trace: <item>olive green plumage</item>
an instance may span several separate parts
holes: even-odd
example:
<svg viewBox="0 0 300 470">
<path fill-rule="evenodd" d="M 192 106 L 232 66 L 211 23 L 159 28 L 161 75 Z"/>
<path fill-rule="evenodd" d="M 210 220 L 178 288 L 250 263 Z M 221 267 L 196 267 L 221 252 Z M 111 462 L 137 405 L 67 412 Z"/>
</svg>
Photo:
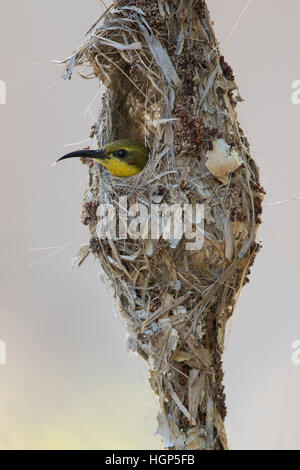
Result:
<svg viewBox="0 0 300 470">
<path fill-rule="evenodd" d="M 110 173 L 118 177 L 127 177 L 135 175 L 142 171 L 148 161 L 149 153 L 149 149 L 142 144 L 138 142 L 127 139 L 122 139 L 104 145 L 102 149 L 96 150 L 84 150 L 72 152 L 64 156 L 56 161 L 60 161 L 64 159 L 77 157 L 80 158 L 90 158 L 107 168 Z"/>
</svg>

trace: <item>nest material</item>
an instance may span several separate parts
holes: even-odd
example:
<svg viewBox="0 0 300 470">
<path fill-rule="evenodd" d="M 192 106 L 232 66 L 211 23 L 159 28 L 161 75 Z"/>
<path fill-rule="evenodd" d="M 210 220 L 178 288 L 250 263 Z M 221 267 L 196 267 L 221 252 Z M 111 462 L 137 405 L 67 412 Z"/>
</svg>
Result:
<svg viewBox="0 0 300 470">
<path fill-rule="evenodd" d="M 232 314 L 240 291 L 244 284 L 259 247 L 255 238 L 260 219 L 263 191 L 260 186 L 258 169 L 251 156 L 249 143 L 239 125 L 235 108 L 240 98 L 231 68 L 220 54 L 207 7 L 203 0 L 146 1 L 115 1 L 105 15 L 103 25 L 95 24 L 85 43 L 67 63 L 66 77 L 71 77 L 74 65 L 89 65 L 101 84 L 102 95 L 99 118 L 94 130 L 97 148 L 118 138 L 130 138 L 146 143 L 151 150 L 149 163 L 141 174 L 125 179 L 115 178 L 103 168 L 91 163 L 89 173 L 90 177 L 83 210 L 83 222 L 89 225 L 92 237 L 90 247 L 83 252 L 85 257 L 91 250 L 100 261 L 107 281 L 113 289 L 119 308 L 130 333 L 129 346 L 149 362 L 150 384 L 159 398 L 160 407 L 158 432 L 163 436 L 165 447 L 180 449 L 227 449 L 224 421 L 226 410 L 223 386 L 222 356 L 226 322 Z M 118 205 L 120 196 L 128 196 L 128 205 L 137 202 L 148 205 L 154 202 L 205 205 L 204 247 L 197 251 L 187 251 L 184 237 L 174 245 L 167 240 L 98 240 L 97 235 L 97 208 L 100 203 Z M 225 164 L 231 156 L 231 167 Z"/>
</svg>

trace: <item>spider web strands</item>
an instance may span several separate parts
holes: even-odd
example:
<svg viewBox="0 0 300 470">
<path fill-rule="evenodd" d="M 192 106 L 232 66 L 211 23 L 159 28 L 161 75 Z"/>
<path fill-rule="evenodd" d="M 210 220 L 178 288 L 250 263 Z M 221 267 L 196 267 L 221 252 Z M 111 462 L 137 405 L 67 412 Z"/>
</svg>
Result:
<svg viewBox="0 0 300 470">
<path fill-rule="evenodd" d="M 245 6 L 242 11 L 233 27 L 225 41 L 223 48 L 225 49 L 230 41 L 231 39 L 231 38 L 238 27 L 242 19 L 253 1 L 254 0 L 248 0 L 247 4 Z"/>
<path fill-rule="evenodd" d="M 87 235 L 85 234 L 84 234 L 71 241 L 64 245 L 60 246 L 59 246 L 36 248 L 29 249 L 30 252 L 44 251 L 51 250 L 56 250 L 51 253 L 43 258 L 35 262 L 28 265 L 28 268 L 30 268 L 38 265 L 44 262 L 63 251 L 65 249 L 71 246 L 75 245 Z"/>
<path fill-rule="evenodd" d="M 266 204 L 266 207 L 271 207 L 280 205 L 289 203 L 295 201 L 300 201 L 300 197 L 296 197 L 292 198 L 284 200 L 271 203 Z"/>
</svg>

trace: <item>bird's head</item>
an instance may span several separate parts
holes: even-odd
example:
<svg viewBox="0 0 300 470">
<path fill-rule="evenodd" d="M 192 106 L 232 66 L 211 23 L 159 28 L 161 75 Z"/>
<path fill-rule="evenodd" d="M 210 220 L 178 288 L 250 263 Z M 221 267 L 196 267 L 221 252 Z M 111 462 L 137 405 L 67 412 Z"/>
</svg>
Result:
<svg viewBox="0 0 300 470">
<path fill-rule="evenodd" d="M 69 158 L 89 158 L 99 163 L 108 169 L 114 176 L 121 177 L 128 177 L 140 173 L 148 161 L 149 149 L 138 142 L 127 140 L 117 140 L 117 141 L 104 145 L 102 149 L 96 150 L 83 150 L 72 152 L 58 159 L 57 162 Z"/>
</svg>

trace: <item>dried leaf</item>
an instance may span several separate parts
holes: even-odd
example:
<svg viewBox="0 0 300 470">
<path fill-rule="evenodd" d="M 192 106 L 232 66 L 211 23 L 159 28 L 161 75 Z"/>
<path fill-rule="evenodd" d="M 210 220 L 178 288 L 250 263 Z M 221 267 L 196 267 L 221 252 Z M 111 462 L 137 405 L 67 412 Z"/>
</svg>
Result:
<svg viewBox="0 0 300 470">
<path fill-rule="evenodd" d="M 170 84 L 179 85 L 180 81 L 174 66 L 172 63 L 168 53 L 165 48 L 161 45 L 160 41 L 154 35 L 150 35 L 144 26 L 140 23 L 138 24 L 143 31 L 143 33 L 148 46 L 154 58 L 161 70 L 166 80 Z"/>
<path fill-rule="evenodd" d="M 164 446 L 166 448 L 170 448 L 174 447 L 174 440 L 170 429 L 168 420 L 164 413 L 159 412 L 157 417 L 158 423 L 158 427 L 155 433 L 155 435 L 159 435 L 162 437 Z"/>
<path fill-rule="evenodd" d="M 230 261 L 232 260 L 233 254 L 233 238 L 232 227 L 230 219 L 230 215 L 225 218 L 224 224 L 224 228 L 225 248 L 225 257 Z"/>
<path fill-rule="evenodd" d="M 142 49 L 142 44 L 139 42 L 137 42 L 129 44 L 124 44 L 118 43 L 114 41 L 95 35 L 100 44 L 101 44 L 112 47 L 119 50 L 137 50 Z"/>
<path fill-rule="evenodd" d="M 199 377 L 200 369 L 191 369 L 189 377 L 188 390 L 188 396 L 189 410 L 190 414 L 194 419 L 196 423 L 198 415 L 198 410 L 200 402 L 201 394 L 204 387 L 205 377 L 202 373 Z"/>
<path fill-rule="evenodd" d="M 189 420 L 192 425 L 196 425 L 195 419 L 191 416 L 189 412 L 183 404 L 176 393 L 175 393 L 173 389 L 170 390 L 170 394 L 173 399 L 178 407 L 187 418 Z M 170 387 L 171 388 L 171 384 Z"/>
<path fill-rule="evenodd" d="M 186 440 L 186 445 L 185 449 L 188 450 L 205 450 L 206 446 L 205 431 L 204 429 L 200 431 L 196 428 L 191 428 L 188 432 L 188 436 Z"/>
<path fill-rule="evenodd" d="M 194 358 L 195 357 L 191 354 L 187 352 L 181 350 L 177 350 L 172 358 L 174 360 L 177 362 L 186 362 Z"/>
</svg>

